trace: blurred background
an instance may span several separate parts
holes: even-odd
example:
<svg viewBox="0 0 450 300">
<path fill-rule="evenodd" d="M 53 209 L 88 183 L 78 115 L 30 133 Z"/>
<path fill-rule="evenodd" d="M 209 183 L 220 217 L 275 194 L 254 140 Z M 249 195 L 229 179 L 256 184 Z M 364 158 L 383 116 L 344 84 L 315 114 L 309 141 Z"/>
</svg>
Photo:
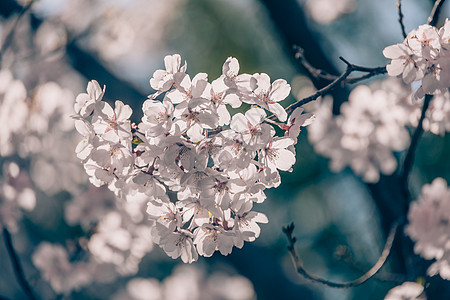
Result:
<svg viewBox="0 0 450 300">
<path fill-rule="evenodd" d="M 315 66 L 338 75 L 346 67 L 337 57 L 342 56 L 353 63 L 365 66 L 382 66 L 388 62 L 382 55 L 383 47 L 403 41 L 395 0 L 180 0 L 36 0 L 15 25 L 22 8 L 31 5 L 29 1 L 2 0 L 0 4 L 0 35 L 2 43 L 2 69 L 9 69 L 24 85 L 30 97 L 39 98 L 37 87 L 47 82 L 56 82 L 60 90 L 53 97 L 73 102 L 76 95 L 85 91 L 87 81 L 94 79 L 106 87 L 105 100 L 112 102 L 117 99 L 133 107 L 133 122 L 140 122 L 142 103 L 152 91 L 148 82 L 156 69 L 163 68 L 164 55 L 179 53 L 188 64 L 187 73 L 207 72 L 211 81 L 221 75 L 223 63 L 229 55 L 239 59 L 241 73 L 268 73 L 272 79 L 284 78 L 292 85 L 292 93 L 285 105 L 313 93 L 323 83 L 310 80 L 294 57 L 292 46 L 296 44 L 305 49 L 305 56 Z M 378 258 L 384 245 L 386 230 L 382 224 L 383 209 L 370 195 L 377 186 L 365 184 L 348 170 L 335 174 L 330 172 L 327 159 L 315 154 L 307 139 L 307 130 L 302 130 L 297 146 L 297 161 L 292 172 L 283 172 L 281 187 L 267 191 L 267 201 L 254 207 L 269 218 L 256 242 L 246 244 L 225 257 L 217 253 L 211 258 L 201 258 L 194 265 L 208 276 L 216 271 L 246 279 L 247 293 L 234 299 L 382 299 L 388 290 L 397 284 L 379 278 L 353 289 L 333 289 L 312 283 L 296 275 L 287 248 L 287 241 L 281 230 L 287 223 L 294 222 L 298 250 L 306 268 L 313 273 L 337 282 L 351 280 L 363 274 Z M 2 181 L 6 180 L 7 164 L 14 160 L 28 175 L 29 184 L 35 192 L 36 204 L 34 210 L 25 213 L 13 237 L 27 276 L 42 300 L 56 297 L 31 261 L 32 253 L 41 241 L 63 244 L 83 234 L 79 226 L 69 226 L 64 216 L 65 206 L 77 195 L 88 189 L 87 177 L 73 152 L 80 137 L 70 128 L 60 127 L 23 136 L 13 141 L 12 150 L 3 152 L 0 161 L 3 166 Z M 421 139 L 411 178 L 413 198 L 420 192 L 420 187 L 438 176 L 450 181 L 449 136 L 438 136 L 427 133 Z M 136 276 L 155 279 L 162 282 L 182 264 L 181 260 L 172 260 L 156 245 L 141 261 Z M 69 299 L 107 299 L 125 289 L 127 282 L 134 276 L 126 276 L 104 284 L 96 283 L 82 288 L 65 297 Z M 25 298 L 16 281 L 3 243 L 0 247 L 0 295 L 12 299 Z M 407 32 L 426 22 L 434 1 L 410 0 L 403 3 L 404 22 Z M 350 87 L 335 91 L 334 96 L 344 101 Z M 450 6 L 447 1 L 441 14 L 441 20 L 450 15 Z M 214 297 L 203 293 L 202 300 Z M 0 126 L 6 126 L 6 119 L 1 119 Z M 390 270 L 389 263 L 381 272 Z M 73 112 L 61 108 L 69 116 Z M 14 35 L 8 35 L 14 26 Z M 313 111 L 314 104 L 306 108 Z"/>
</svg>

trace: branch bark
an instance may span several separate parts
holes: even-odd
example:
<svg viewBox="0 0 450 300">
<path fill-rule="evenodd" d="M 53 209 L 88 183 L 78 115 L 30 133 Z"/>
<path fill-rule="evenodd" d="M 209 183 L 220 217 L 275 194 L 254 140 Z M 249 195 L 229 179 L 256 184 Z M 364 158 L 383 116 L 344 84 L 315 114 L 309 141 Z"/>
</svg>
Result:
<svg viewBox="0 0 450 300">
<path fill-rule="evenodd" d="M 19 258 L 17 254 L 13 245 L 12 239 L 10 234 L 6 227 L 4 227 L 3 230 L 4 243 L 11 261 L 16 278 L 19 284 L 28 298 L 33 300 L 37 299 L 31 287 L 26 278 Z"/>
</svg>

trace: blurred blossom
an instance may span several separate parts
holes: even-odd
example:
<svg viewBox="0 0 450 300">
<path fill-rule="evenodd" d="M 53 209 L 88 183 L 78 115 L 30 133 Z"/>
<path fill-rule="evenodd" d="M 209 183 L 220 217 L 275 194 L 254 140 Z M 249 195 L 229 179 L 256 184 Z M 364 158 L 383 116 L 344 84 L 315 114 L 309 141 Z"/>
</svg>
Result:
<svg viewBox="0 0 450 300">
<path fill-rule="evenodd" d="M 73 263 L 69 262 L 68 254 L 65 248 L 61 246 L 43 242 L 38 247 L 35 251 L 32 257 L 33 264 L 40 270 L 44 279 L 49 282 L 54 291 L 60 294 L 65 294 L 69 293 L 73 290 L 76 290 L 92 281 L 92 278 L 89 271 L 90 268 L 88 263 L 82 262 Z"/>
<path fill-rule="evenodd" d="M 12 73 L 8 70 L 0 70 L 0 118 L 1 122 L 0 131 L 0 155 L 3 156 L 11 155 L 13 153 L 14 149 L 13 145 L 11 141 L 13 134 L 21 132 L 23 129 L 27 120 L 28 114 L 28 107 L 26 103 L 26 91 L 25 87 L 21 81 L 14 79 Z"/>
<path fill-rule="evenodd" d="M 109 190 L 104 187 L 100 188 L 94 187 L 90 187 L 88 191 L 82 193 L 74 197 L 74 199 L 66 204 L 65 209 L 65 219 L 68 224 L 72 226 L 79 224 L 86 230 L 98 223 L 107 213 L 115 209 L 115 202 L 114 195 Z"/>
<path fill-rule="evenodd" d="M 426 117 L 423 123 L 424 130 L 432 132 L 434 134 L 438 134 L 442 136 L 447 132 L 450 132 L 450 93 L 448 90 L 444 92 L 437 91 L 434 96 L 426 113 Z"/>
<path fill-rule="evenodd" d="M 401 285 L 393 288 L 392 288 L 385 297 L 384 299 L 387 300 L 426 300 L 426 296 L 424 292 L 424 286 L 418 283 L 414 282 L 406 282 Z"/>
<path fill-rule="evenodd" d="M 172 274 L 161 282 L 150 278 L 135 278 L 128 282 L 126 289 L 118 292 L 113 298 L 115 300 L 145 300 L 149 299 L 167 300 L 171 299 L 184 300 L 216 300 L 246 300 L 257 299 L 252 284 L 247 278 L 237 275 L 231 275 L 221 272 L 213 272 L 207 275 L 203 268 L 197 265 L 184 265 L 175 268 Z"/>
<path fill-rule="evenodd" d="M 161 49 L 165 38 L 165 32 L 172 19 L 175 10 L 183 4 L 185 0 L 141 0 L 121 1 L 99 0 L 42 0 L 33 5 L 33 9 L 39 16 L 44 17 L 52 22 L 63 24 L 71 36 L 76 37 L 80 35 L 84 44 L 99 54 L 102 59 L 115 63 L 118 58 L 122 58 L 126 61 L 144 61 L 148 58 L 148 54 Z M 58 28 L 54 29 L 43 28 L 49 35 L 45 36 L 41 35 L 40 44 L 41 48 L 53 48 L 65 39 L 63 31 Z"/>
<path fill-rule="evenodd" d="M 67 34 L 65 28 L 59 23 L 49 21 L 45 21 L 44 23 L 40 25 L 34 37 L 36 45 L 40 51 L 40 55 L 46 56 L 55 53 L 59 50 L 63 50 L 67 42 Z"/>
<path fill-rule="evenodd" d="M 341 15 L 350 13 L 354 11 L 356 7 L 356 0 L 307 0 L 306 5 L 306 9 L 307 11 L 315 22 L 323 24 L 327 24 L 331 23 L 341 16 Z"/>
<path fill-rule="evenodd" d="M 409 224 L 404 231 L 415 241 L 414 251 L 426 259 L 436 259 L 436 262 L 433 263 L 428 270 L 428 274 L 431 276 L 438 274 L 445 279 L 450 280 L 450 190 L 447 185 L 447 182 L 442 178 L 436 178 L 431 184 L 427 184 L 423 186 L 421 195 L 418 201 L 413 202 L 410 208 L 408 215 Z"/>
<path fill-rule="evenodd" d="M 153 244 L 151 240 L 150 227 L 151 222 L 146 219 L 139 223 L 135 223 L 126 210 L 127 203 L 121 203 L 121 200 L 118 200 L 116 210 L 111 211 L 102 217 L 96 229 L 96 231 L 91 237 L 88 243 L 89 250 L 97 260 L 103 263 L 110 263 L 116 266 L 118 273 L 125 275 L 135 274 L 138 270 L 138 265 L 144 255 L 153 249 Z M 142 205 L 140 209 L 144 209 Z"/>
<path fill-rule="evenodd" d="M 393 173 L 397 167 L 397 161 L 392 152 L 405 150 L 409 143 L 409 131 L 404 127 L 416 121 L 415 116 L 421 111 L 409 100 L 411 92 L 409 88 L 398 81 L 389 79 L 379 83 L 374 83 L 369 86 L 361 85 L 357 87 L 351 92 L 348 102 L 344 103 L 341 108 L 341 115 L 333 116 L 331 110 L 331 104 L 330 100 L 325 100 L 316 113 L 317 119 L 311 126 L 309 132 L 309 138 L 318 153 L 330 158 L 330 168 L 336 172 L 348 166 L 366 182 L 377 182 L 381 173 L 388 175 Z"/>
<path fill-rule="evenodd" d="M 35 193 L 31 186 L 29 178 L 26 172 L 21 171 L 17 164 L 14 162 L 5 162 L 3 165 L 3 173 L 0 179 L 0 228 L 5 227 L 12 232 L 16 232 L 18 228 L 17 222 L 22 218 L 22 209 L 29 211 L 33 210 L 36 204 L 36 200 Z"/>
</svg>

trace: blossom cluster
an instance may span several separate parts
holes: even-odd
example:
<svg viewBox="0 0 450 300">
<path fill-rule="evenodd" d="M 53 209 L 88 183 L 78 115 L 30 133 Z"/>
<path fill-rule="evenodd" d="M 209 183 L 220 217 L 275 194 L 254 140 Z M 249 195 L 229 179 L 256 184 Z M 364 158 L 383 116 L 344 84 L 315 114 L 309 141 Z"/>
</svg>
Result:
<svg viewBox="0 0 450 300">
<path fill-rule="evenodd" d="M 447 182 L 442 178 L 437 178 L 430 184 L 425 185 L 422 189 L 422 193 L 418 201 L 413 202 L 410 208 L 408 215 L 409 224 L 404 231 L 415 241 L 414 251 L 426 259 L 430 260 L 434 259 L 436 260 L 429 268 L 427 272 L 431 277 L 438 274 L 445 279 L 450 280 L 450 190 L 447 185 Z"/>
<path fill-rule="evenodd" d="M 179 300 L 200 299 L 248 300 L 257 299 L 251 282 L 245 277 L 238 275 L 230 275 L 224 272 L 217 271 L 207 274 L 205 270 L 199 266 L 187 265 L 182 265 L 175 268 L 170 276 L 161 281 L 153 278 L 134 278 L 128 282 L 125 289 L 119 291 L 112 296 L 112 300 L 164 300 L 175 299 Z"/>
<path fill-rule="evenodd" d="M 24 82 L 15 78 L 11 71 L 3 68 L 0 72 L 0 161 L 2 178 L 0 180 L 0 227 L 4 226 L 14 233 L 17 229 L 17 221 L 22 217 L 22 209 L 29 211 L 34 209 L 36 202 L 36 190 L 40 190 L 47 195 L 53 195 L 62 190 L 72 191 L 76 190 L 84 179 L 80 175 L 81 169 L 68 149 L 73 148 L 73 121 L 69 116 L 72 109 L 74 98 L 70 91 L 61 87 L 56 82 L 48 82 L 36 86 L 32 93 L 28 93 Z M 65 174 L 65 176 L 58 176 L 58 174 Z"/>
<path fill-rule="evenodd" d="M 446 19 L 444 26 L 438 30 L 436 27 L 428 25 L 422 25 L 408 34 L 403 43 L 400 43 L 386 47 L 383 51 L 384 56 L 392 60 L 386 67 L 390 76 L 397 76 L 401 75 L 405 83 L 409 84 L 416 81 L 421 81 L 421 85 L 415 95 L 420 98 L 427 94 L 433 94 L 437 91 L 446 92 L 450 86 L 450 20 Z"/>
<path fill-rule="evenodd" d="M 395 287 L 390 290 L 385 297 L 384 300 L 426 300 L 426 296 L 424 290 L 424 286 L 420 284 L 415 282 L 411 282 L 407 281 L 408 282 L 405 282 L 401 285 Z"/>
<path fill-rule="evenodd" d="M 280 185 L 279 171 L 289 171 L 295 162 L 295 146 L 300 127 L 310 124 L 313 118 L 313 114 L 302 114 L 303 109 L 298 108 L 289 116 L 279 103 L 290 94 L 290 86 L 283 78 L 272 82 L 267 74 L 239 74 L 239 62 L 230 56 L 224 63 L 221 76 L 210 83 L 207 74 L 200 73 L 191 78 L 186 72 L 186 63 L 182 65 L 180 54 L 175 54 L 164 58 L 166 70 L 155 70 L 149 84 L 157 91 L 144 102 L 142 122 L 136 126 L 130 122 L 132 108 L 117 100 L 114 108 L 102 100 L 105 90 L 95 81 L 88 82 L 87 93 L 80 94 L 75 100 L 76 128 L 84 137 L 76 149 L 77 156 L 81 159 L 92 184 L 99 186 L 107 184 L 110 190 L 130 202 L 145 198 L 147 202 L 147 214 L 154 223 L 151 230 L 152 239 L 171 257 L 191 263 L 200 255 L 208 257 L 218 250 L 224 255 L 231 253 L 233 246 L 241 248 L 245 241 L 254 241 L 260 234 L 259 223 L 268 223 L 267 217 L 261 213 L 252 211 L 253 203 L 262 203 L 265 199 L 264 189 Z M 243 102 L 252 105 L 245 113 L 237 113 L 231 117 L 227 107 L 239 108 Z M 276 136 L 276 131 L 271 124 L 275 124 L 284 132 L 284 136 Z M 154 100 L 163 93 L 163 100 Z M 269 119 L 267 111 L 273 114 Z"/>
<path fill-rule="evenodd" d="M 387 175 L 391 174 L 397 169 L 397 161 L 392 151 L 403 151 L 409 144 L 409 133 L 405 126 L 415 122 L 420 112 L 416 106 L 407 100 L 410 94 L 410 89 L 394 78 L 378 83 L 374 83 L 369 86 L 361 85 L 355 88 L 349 96 L 349 101 L 343 104 L 340 116 L 333 116 L 329 102 L 326 98 L 315 112 L 317 119 L 309 129 L 308 137 L 316 152 L 330 158 L 330 168 L 334 171 L 339 171 L 348 166 L 366 182 L 377 182 L 380 176 L 380 172 Z"/>
<path fill-rule="evenodd" d="M 130 203 L 118 199 L 106 188 L 91 187 L 87 192 L 75 195 L 73 200 L 67 203 L 65 210 L 65 218 L 68 224 L 72 226 L 80 225 L 85 232 L 89 232 L 89 236 L 69 241 L 64 244 L 53 244 L 46 242 L 41 242 L 32 255 L 33 264 L 41 271 L 43 277 L 58 294 L 68 294 L 74 290 L 78 290 L 95 282 L 111 282 L 119 276 L 127 276 L 137 274 L 138 266 L 143 256 L 152 250 L 153 244 L 149 235 L 151 221 L 144 216 L 145 202 L 141 201 Z"/>
</svg>

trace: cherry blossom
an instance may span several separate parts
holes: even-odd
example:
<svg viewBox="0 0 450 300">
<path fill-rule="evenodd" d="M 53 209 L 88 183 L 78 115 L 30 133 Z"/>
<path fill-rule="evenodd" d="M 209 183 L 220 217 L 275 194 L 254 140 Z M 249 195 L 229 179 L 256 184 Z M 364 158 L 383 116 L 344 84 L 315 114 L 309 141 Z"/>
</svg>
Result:
<svg viewBox="0 0 450 300">
<path fill-rule="evenodd" d="M 239 74 L 239 64 L 236 58 L 228 57 L 222 68 L 222 75 L 210 84 L 206 73 L 199 73 L 192 78 L 188 75 L 179 55 L 165 57 L 166 70 L 157 70 L 150 82 L 157 92 L 144 102 L 142 107 L 144 115 L 140 124 L 132 126 L 129 120 L 132 112 L 130 107 L 117 99 L 114 110 L 108 103 L 100 101 L 94 105 L 92 114 L 77 114 L 75 125 L 77 130 L 84 138 L 77 147 L 76 152 L 82 162 L 92 184 L 99 186 L 106 184 L 116 195 L 130 203 L 137 201 L 134 211 L 144 202 L 148 203 L 146 211 L 150 223 L 138 225 L 149 232 L 149 237 L 174 259 L 180 257 L 183 262 L 191 263 L 197 260 L 199 255 L 209 257 L 216 251 L 228 256 L 234 246 L 241 248 L 245 241 L 252 242 L 260 235 L 259 223 L 268 223 L 267 216 L 252 211 L 253 203 L 262 203 L 265 199 L 264 189 L 278 186 L 282 180 L 278 171 L 289 171 L 295 162 L 294 148 L 300 127 L 309 125 L 314 118 L 312 114 L 302 114 L 302 110 L 297 109 L 286 124 L 279 123 L 289 136 L 275 136 L 276 130 L 266 121 L 267 111 L 276 114 L 280 121 L 286 121 L 288 116 L 283 107 L 278 103 L 290 94 L 290 86 L 285 80 L 279 79 L 271 83 L 268 74 Z M 89 250 L 96 258 L 103 250 L 107 255 L 97 258 L 100 262 L 117 266 L 120 260 L 124 263 L 121 274 L 132 273 L 141 257 L 125 246 L 135 241 L 128 218 L 111 210 L 100 222 L 89 242 Z M 231 116 L 227 107 L 239 107 L 242 102 L 254 104 L 247 111 Z M 176 192 L 176 199 L 169 199 L 168 191 Z M 107 230 L 116 232 L 116 238 L 106 235 Z M 155 99 L 162 94 L 162 100 Z"/>
</svg>

